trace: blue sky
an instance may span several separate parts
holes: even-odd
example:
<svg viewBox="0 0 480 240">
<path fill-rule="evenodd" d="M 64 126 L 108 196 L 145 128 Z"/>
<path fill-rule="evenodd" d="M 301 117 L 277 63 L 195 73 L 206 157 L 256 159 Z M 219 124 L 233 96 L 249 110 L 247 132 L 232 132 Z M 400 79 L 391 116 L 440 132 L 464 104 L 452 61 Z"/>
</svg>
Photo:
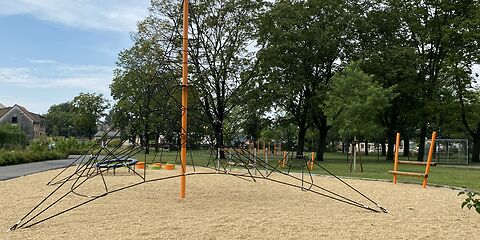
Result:
<svg viewBox="0 0 480 240">
<path fill-rule="evenodd" d="M 0 1 L 0 103 L 7 106 L 19 104 L 36 113 L 46 113 L 51 105 L 69 101 L 80 92 L 89 92 L 102 93 L 110 99 L 109 85 L 112 80 L 112 72 L 115 67 L 118 52 L 132 45 L 130 33 L 136 30 L 136 22 L 143 19 L 148 13 L 149 0 L 17 0 Z"/>
</svg>

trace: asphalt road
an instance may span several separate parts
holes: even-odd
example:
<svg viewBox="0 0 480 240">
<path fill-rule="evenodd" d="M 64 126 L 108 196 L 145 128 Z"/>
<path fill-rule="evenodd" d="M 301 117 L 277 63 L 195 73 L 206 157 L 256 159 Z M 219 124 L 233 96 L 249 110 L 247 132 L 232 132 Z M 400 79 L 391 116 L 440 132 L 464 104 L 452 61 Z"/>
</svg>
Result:
<svg viewBox="0 0 480 240">
<path fill-rule="evenodd" d="M 63 168 L 75 161 L 78 156 L 70 156 L 70 159 L 51 160 L 47 161 L 37 162 L 15 165 L 8 166 L 4 166 L 0 167 L 0 181 L 19 177 L 31 174 L 50 170 L 54 169 Z"/>
</svg>

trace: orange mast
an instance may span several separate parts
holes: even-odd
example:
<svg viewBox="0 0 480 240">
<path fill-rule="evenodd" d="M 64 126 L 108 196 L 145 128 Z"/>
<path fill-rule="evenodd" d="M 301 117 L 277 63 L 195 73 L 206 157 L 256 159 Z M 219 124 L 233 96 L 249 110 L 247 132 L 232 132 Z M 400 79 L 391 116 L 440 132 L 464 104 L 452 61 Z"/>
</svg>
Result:
<svg viewBox="0 0 480 240">
<path fill-rule="evenodd" d="M 187 117 L 188 95 L 188 24 L 189 4 L 189 0 L 184 0 L 183 5 L 183 39 L 182 62 L 182 116 L 181 139 L 181 175 L 182 173 L 181 180 L 180 198 L 185 198 L 186 178 L 186 170 L 187 148 Z"/>
</svg>

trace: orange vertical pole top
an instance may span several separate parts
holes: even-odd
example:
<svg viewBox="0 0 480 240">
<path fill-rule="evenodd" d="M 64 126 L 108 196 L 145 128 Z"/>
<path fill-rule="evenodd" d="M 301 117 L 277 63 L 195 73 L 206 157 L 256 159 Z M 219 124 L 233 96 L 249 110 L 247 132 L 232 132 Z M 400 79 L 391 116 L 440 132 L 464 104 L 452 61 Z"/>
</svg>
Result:
<svg viewBox="0 0 480 240">
<path fill-rule="evenodd" d="M 426 188 L 428 175 L 429 174 L 430 166 L 433 154 L 433 152 L 435 148 L 436 133 L 435 130 L 432 134 L 431 142 L 428 156 L 427 163 L 425 171 L 425 174 L 422 185 L 423 188 Z"/>
<path fill-rule="evenodd" d="M 187 118 L 188 96 L 188 28 L 189 0 L 184 0 L 183 5 L 183 36 L 182 59 L 182 116 L 181 139 L 181 178 L 180 176 L 181 181 L 180 198 L 185 198 L 186 192 L 186 172 L 187 150 Z"/>
<path fill-rule="evenodd" d="M 395 152 L 394 161 L 395 159 L 394 166 L 394 171 L 397 171 L 398 169 L 398 157 L 400 141 L 400 133 L 397 133 L 396 136 Z M 395 173 L 393 176 L 393 183 L 396 184 L 397 180 L 397 176 Z"/>
</svg>

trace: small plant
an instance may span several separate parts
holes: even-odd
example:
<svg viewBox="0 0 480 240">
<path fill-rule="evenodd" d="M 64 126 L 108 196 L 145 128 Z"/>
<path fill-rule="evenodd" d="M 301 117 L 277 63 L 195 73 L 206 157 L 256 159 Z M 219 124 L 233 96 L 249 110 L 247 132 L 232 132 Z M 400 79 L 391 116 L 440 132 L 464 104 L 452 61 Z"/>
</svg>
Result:
<svg viewBox="0 0 480 240">
<path fill-rule="evenodd" d="M 473 207 L 475 208 L 476 212 L 480 214 L 480 198 L 476 198 L 477 194 L 477 193 L 465 190 L 458 193 L 460 194 L 456 195 L 459 196 L 465 194 L 466 194 L 467 197 L 461 205 L 462 209 L 466 206 L 469 210 L 470 209 Z"/>
</svg>

